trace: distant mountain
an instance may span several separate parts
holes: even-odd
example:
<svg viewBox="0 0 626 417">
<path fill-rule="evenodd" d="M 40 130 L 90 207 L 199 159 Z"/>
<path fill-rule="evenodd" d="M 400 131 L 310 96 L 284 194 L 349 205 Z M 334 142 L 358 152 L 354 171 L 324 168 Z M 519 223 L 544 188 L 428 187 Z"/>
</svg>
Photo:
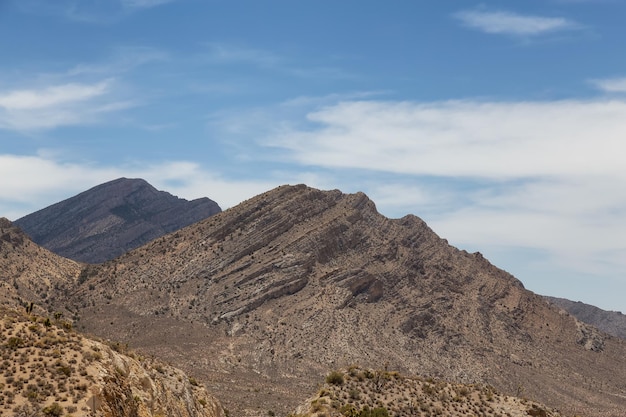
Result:
<svg viewBox="0 0 626 417">
<path fill-rule="evenodd" d="M 530 398 L 561 410 L 565 415 L 622 416 L 626 406 L 626 341 L 598 332 L 526 289 L 516 278 L 490 264 L 480 253 L 461 252 L 436 235 L 422 220 L 412 215 L 392 220 L 377 213 L 374 203 L 363 194 L 344 194 L 339 191 L 321 191 L 301 185 L 279 187 L 209 218 L 154 240 L 107 263 L 83 268 L 77 286 L 56 296 L 54 307 L 78 318 L 77 327 L 93 334 L 126 342 L 203 378 L 233 415 L 259 415 L 271 412 L 287 414 L 313 393 L 320 378 L 330 370 L 355 364 L 372 369 L 392 368 L 409 375 L 424 375 L 457 382 L 490 385 L 508 395 Z"/>
<path fill-rule="evenodd" d="M 590 324 L 607 333 L 626 340 L 626 316 L 620 312 L 603 310 L 595 306 L 583 303 L 579 301 L 575 302 L 567 299 L 546 296 L 545 298 L 553 304 L 562 308 L 582 322 Z"/>
<path fill-rule="evenodd" d="M 222 211 L 217 203 L 207 198 L 202 198 L 190 201 L 176 197 L 164 191 L 159 191 L 142 179 L 133 179 L 121 178 L 100 185 L 60 202 L 16 220 L 14 224 L 21 228 L 38 244 L 64 257 L 82 262 L 99 263 L 112 259 L 131 249 L 136 248 L 156 238 L 211 216 Z"/>
</svg>

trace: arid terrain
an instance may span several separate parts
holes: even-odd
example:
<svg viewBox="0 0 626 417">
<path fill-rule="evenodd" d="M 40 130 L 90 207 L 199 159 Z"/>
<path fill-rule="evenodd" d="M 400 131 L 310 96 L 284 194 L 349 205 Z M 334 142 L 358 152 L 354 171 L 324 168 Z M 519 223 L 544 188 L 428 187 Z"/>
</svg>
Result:
<svg viewBox="0 0 626 417">
<path fill-rule="evenodd" d="M 35 301 L 35 310 L 63 313 L 79 331 L 126 344 L 147 356 L 160 358 L 186 371 L 217 397 L 231 416 L 288 415 L 319 390 L 319 385 L 331 371 L 356 365 L 362 369 L 392 369 L 404 375 L 492 388 L 503 395 L 521 397 L 544 404 L 547 411 L 572 416 L 622 416 L 626 405 L 626 342 L 581 322 L 538 295 L 524 289 L 520 281 L 489 263 L 480 253 L 461 252 L 439 237 L 419 218 L 411 215 L 391 220 L 377 213 L 374 203 L 363 194 L 344 194 L 339 191 L 321 191 L 303 185 L 278 187 L 209 218 L 162 237 L 103 264 L 88 265 L 62 259 L 36 245 L 7 222 L 3 223 L 0 270 L 6 272 L 7 301 L 19 306 L 26 300 Z M 38 284 L 41 276 L 52 277 L 46 287 Z"/>
<path fill-rule="evenodd" d="M 394 371 L 366 369 L 351 366 L 346 369 L 332 371 L 325 377 L 325 382 L 316 395 L 297 408 L 298 416 L 302 417 L 341 416 L 378 417 L 390 416 L 405 417 L 426 417 L 430 416 L 453 417 L 470 416 L 517 417 L 537 416 L 548 417 L 560 417 L 561 414 L 542 405 L 523 398 L 506 396 L 489 386 L 452 383 L 430 378 L 408 377 Z"/>
<path fill-rule="evenodd" d="M 86 338 L 74 331 L 69 321 L 63 319 L 58 315 L 52 318 L 19 312 L 0 306 L 0 415 L 29 417 L 38 416 L 126 416 L 149 417 L 165 416 L 190 417 L 223 417 L 222 407 L 199 383 L 182 372 L 157 360 L 127 352 L 130 356 L 124 354 L 126 347 L 115 343 L 107 344 Z"/>
</svg>

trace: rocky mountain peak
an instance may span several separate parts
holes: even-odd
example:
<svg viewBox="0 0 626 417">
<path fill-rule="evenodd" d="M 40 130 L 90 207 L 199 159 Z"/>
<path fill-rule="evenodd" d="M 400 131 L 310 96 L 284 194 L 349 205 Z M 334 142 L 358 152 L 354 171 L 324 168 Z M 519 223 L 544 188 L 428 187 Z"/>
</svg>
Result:
<svg viewBox="0 0 626 417">
<path fill-rule="evenodd" d="M 203 198 L 190 201 L 176 197 L 164 191 L 159 191 L 142 179 L 119 178 L 92 188 L 75 196 L 23 217 L 15 221 L 35 242 L 62 256 L 82 262 L 97 263 L 109 260 L 158 237 L 204 219 L 221 211 L 217 203 L 207 198 Z"/>
</svg>

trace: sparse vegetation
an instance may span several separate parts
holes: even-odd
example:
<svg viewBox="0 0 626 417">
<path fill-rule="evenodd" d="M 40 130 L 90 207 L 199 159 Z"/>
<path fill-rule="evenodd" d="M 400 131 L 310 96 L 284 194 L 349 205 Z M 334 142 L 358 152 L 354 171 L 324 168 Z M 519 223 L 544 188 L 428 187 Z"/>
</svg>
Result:
<svg viewBox="0 0 626 417">
<path fill-rule="evenodd" d="M 513 412 L 518 416 L 529 415 L 533 417 L 559 417 L 558 413 L 547 409 L 535 403 L 515 397 L 508 397 L 498 393 L 493 388 L 486 386 L 461 384 L 442 381 L 431 378 L 408 377 L 394 371 L 362 369 L 354 364 L 345 371 L 337 370 L 330 372 L 326 378 L 326 383 L 318 392 L 317 397 L 311 400 L 308 406 L 308 413 L 300 416 L 305 417 L 428 417 L 435 416 L 447 417 L 460 416 L 511 417 Z"/>
<path fill-rule="evenodd" d="M 63 324 L 61 314 L 55 314 L 53 318 L 23 314 L 0 306 L 0 371 L 0 415 L 11 415 L 21 417 L 50 417 L 71 416 L 76 417 L 92 415 L 90 410 L 108 402 L 115 402 L 116 416 L 135 415 L 143 400 L 136 394 L 146 387 L 169 386 L 168 392 L 161 392 L 162 400 L 168 396 L 187 396 L 192 392 L 195 403 L 184 406 L 198 409 L 198 416 L 207 415 L 212 408 L 209 398 L 195 379 L 185 377 L 181 372 L 153 360 L 141 362 L 130 358 L 136 356 L 125 344 L 113 343 L 104 344 L 86 339 Z M 155 384 L 146 378 L 175 378 L 176 384 Z M 147 385 L 135 387 L 133 392 L 129 384 L 131 372 L 140 375 L 133 377 Z M 118 350 L 128 354 L 122 357 Z M 158 367 L 162 372 L 155 371 Z"/>
</svg>

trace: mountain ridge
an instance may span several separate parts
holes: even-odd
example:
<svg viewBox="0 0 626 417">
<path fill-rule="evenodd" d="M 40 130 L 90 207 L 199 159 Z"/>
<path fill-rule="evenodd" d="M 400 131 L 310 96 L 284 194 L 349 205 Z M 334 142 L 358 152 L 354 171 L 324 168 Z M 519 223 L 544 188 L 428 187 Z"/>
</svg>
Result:
<svg viewBox="0 0 626 417">
<path fill-rule="evenodd" d="M 486 383 L 510 394 L 521 390 L 534 399 L 566 411 L 618 417 L 626 405 L 626 368 L 616 365 L 626 353 L 626 344 L 572 318 L 525 288 L 518 279 L 492 265 L 478 253 L 471 254 L 452 247 L 415 215 L 390 220 L 379 214 L 373 202 L 362 193 L 344 194 L 337 190 L 322 191 L 301 185 L 277 187 L 212 217 L 155 240 L 112 261 L 87 267 L 84 282 L 70 295 L 59 301 L 78 317 L 81 328 L 108 338 L 113 334 L 132 345 L 160 355 L 214 383 L 212 387 L 228 408 L 253 416 L 262 398 L 252 393 L 259 381 L 287 408 L 313 388 L 304 375 L 324 375 L 330 367 L 355 363 L 376 367 L 383 361 L 404 372 L 424 374 L 467 383 Z M 222 382 L 236 377 L 236 384 Z"/>
</svg>

